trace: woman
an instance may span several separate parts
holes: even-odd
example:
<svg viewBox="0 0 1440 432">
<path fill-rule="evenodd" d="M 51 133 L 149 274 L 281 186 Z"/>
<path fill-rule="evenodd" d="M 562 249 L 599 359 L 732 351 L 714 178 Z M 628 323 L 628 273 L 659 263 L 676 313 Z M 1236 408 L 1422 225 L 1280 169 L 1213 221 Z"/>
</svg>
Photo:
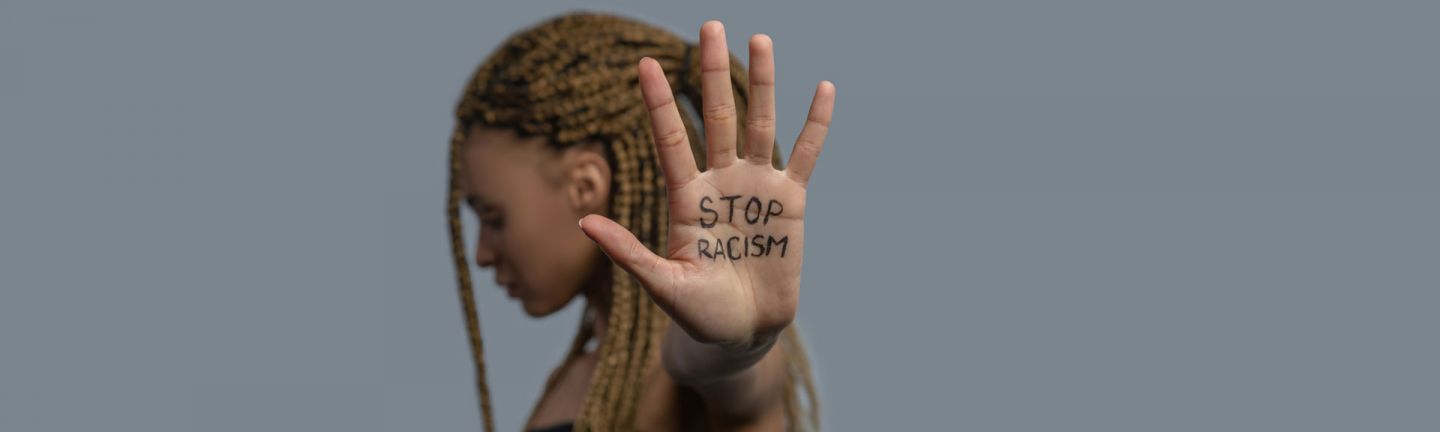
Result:
<svg viewBox="0 0 1440 432">
<path fill-rule="evenodd" d="M 624 18 L 582 12 L 551 19 L 510 37 L 478 69 L 460 98 L 451 145 L 450 193 L 447 206 L 455 264 L 477 372 L 478 392 L 486 430 L 493 429 L 482 347 L 462 235 L 460 201 L 465 199 L 482 221 L 475 262 L 494 269 L 496 281 L 533 317 L 552 314 L 580 296 L 586 301 L 585 313 L 568 355 L 550 376 L 526 426 L 533 430 L 807 430 L 819 426 L 808 362 L 791 324 L 797 309 L 801 269 L 806 186 L 828 129 L 834 98 L 834 86 L 821 82 L 787 169 L 780 170 L 774 142 L 774 66 L 771 41 L 761 34 L 751 39 L 749 73 L 729 54 L 720 22 L 703 25 L 698 50 L 668 31 Z M 686 98 L 704 118 L 704 146 L 675 98 Z"/>
</svg>

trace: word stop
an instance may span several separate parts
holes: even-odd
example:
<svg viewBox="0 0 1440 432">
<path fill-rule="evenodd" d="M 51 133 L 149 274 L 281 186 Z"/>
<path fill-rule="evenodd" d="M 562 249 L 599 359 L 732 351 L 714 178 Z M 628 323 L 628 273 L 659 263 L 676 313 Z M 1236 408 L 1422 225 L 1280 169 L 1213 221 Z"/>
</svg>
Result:
<svg viewBox="0 0 1440 432">
<path fill-rule="evenodd" d="M 722 222 L 737 226 L 741 221 L 748 225 L 767 225 L 771 217 L 783 214 L 784 206 L 777 199 L 762 200 L 753 196 L 741 201 L 742 195 L 719 196 L 720 203 L 710 196 L 701 197 L 699 208 L 702 214 L 699 222 L 703 228 L 712 228 Z M 714 260 L 724 258 L 734 261 L 749 257 L 765 257 L 778 252 L 779 257 L 784 257 L 788 248 L 788 236 L 775 237 L 768 234 L 756 234 L 748 237 L 732 236 L 722 239 L 698 239 L 697 248 L 700 256 Z M 742 207 L 740 218 L 735 215 L 737 207 Z M 715 210 L 721 205 L 729 209 Z"/>
</svg>

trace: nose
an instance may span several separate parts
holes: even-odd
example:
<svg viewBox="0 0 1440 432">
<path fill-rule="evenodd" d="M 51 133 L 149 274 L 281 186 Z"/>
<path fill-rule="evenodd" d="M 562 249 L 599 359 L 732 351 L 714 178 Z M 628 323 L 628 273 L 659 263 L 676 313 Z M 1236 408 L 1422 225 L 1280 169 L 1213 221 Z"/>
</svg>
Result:
<svg viewBox="0 0 1440 432">
<path fill-rule="evenodd" d="M 491 240 L 482 230 L 477 246 L 475 256 L 476 264 L 483 268 L 493 267 L 496 263 L 497 259 L 497 254 Z"/>
<path fill-rule="evenodd" d="M 502 265 L 496 244 L 497 239 L 493 238 L 494 234 L 486 233 L 486 230 L 482 229 L 480 239 L 477 243 L 475 258 L 476 264 L 483 268 L 495 268 L 495 284 L 501 286 L 510 286 L 512 281 L 512 270 L 509 265 Z"/>
</svg>

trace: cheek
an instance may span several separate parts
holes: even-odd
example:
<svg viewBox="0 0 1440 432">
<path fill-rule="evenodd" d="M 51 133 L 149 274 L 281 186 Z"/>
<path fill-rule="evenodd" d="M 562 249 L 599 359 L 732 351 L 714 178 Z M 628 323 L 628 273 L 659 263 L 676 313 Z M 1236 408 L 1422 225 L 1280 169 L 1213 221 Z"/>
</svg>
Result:
<svg viewBox="0 0 1440 432">
<path fill-rule="evenodd" d="M 568 213 L 556 208 L 546 208 L 526 220 L 530 223 L 525 231 L 524 240 L 513 238 L 517 243 L 510 246 L 516 257 L 515 264 L 535 301 L 551 304 L 561 301 L 561 306 L 577 293 L 589 275 L 599 252 L 597 246 L 580 231 L 576 221 L 570 220 Z"/>
</svg>

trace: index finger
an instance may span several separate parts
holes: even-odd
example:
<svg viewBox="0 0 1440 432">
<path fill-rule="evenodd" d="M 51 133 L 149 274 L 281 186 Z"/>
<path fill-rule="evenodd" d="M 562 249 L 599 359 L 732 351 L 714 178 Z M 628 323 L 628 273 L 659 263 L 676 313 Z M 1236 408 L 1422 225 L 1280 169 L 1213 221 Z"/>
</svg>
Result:
<svg viewBox="0 0 1440 432">
<path fill-rule="evenodd" d="M 670 190 L 675 190 L 692 180 L 699 175 L 694 158 L 691 151 L 687 133 L 677 107 L 674 96 L 662 69 L 657 61 L 646 56 L 639 63 L 639 78 L 641 91 L 648 110 L 659 161 L 667 184 Z"/>
</svg>

